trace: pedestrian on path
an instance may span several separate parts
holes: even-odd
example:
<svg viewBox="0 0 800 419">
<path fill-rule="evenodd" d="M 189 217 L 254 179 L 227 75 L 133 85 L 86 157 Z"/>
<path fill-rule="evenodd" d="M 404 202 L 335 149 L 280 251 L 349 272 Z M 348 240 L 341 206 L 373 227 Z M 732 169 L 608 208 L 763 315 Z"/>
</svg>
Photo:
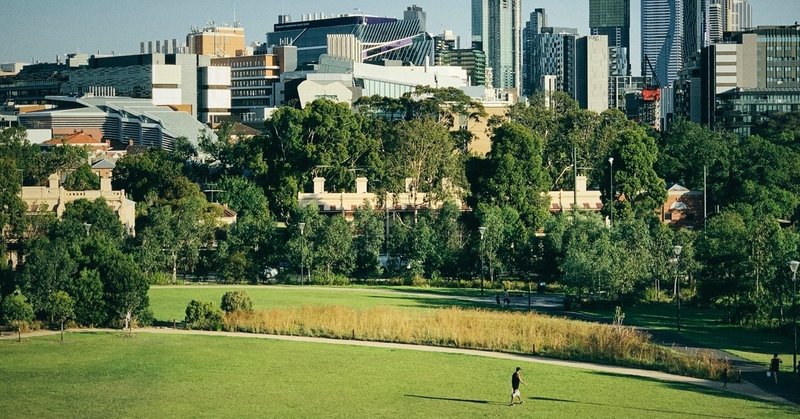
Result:
<svg viewBox="0 0 800 419">
<path fill-rule="evenodd" d="M 514 401 L 515 397 L 519 399 L 521 405 L 525 401 L 521 397 L 520 391 L 519 389 L 520 383 L 527 384 L 521 378 L 520 372 L 521 368 L 518 366 L 512 376 L 512 390 L 511 401 L 509 405 L 510 406 L 514 405 Z"/>
<path fill-rule="evenodd" d="M 770 362 L 770 370 L 769 370 L 771 374 L 774 379 L 774 383 L 778 385 L 778 374 L 780 365 L 783 361 L 779 358 L 777 353 L 775 353 L 774 356 Z"/>
<path fill-rule="evenodd" d="M 722 371 L 721 376 L 723 384 L 722 388 L 727 388 L 728 380 L 728 370 L 726 366 Z"/>
<path fill-rule="evenodd" d="M 510 304 L 510 298 L 508 290 L 505 290 L 504 288 L 504 302 L 507 308 Z"/>
</svg>

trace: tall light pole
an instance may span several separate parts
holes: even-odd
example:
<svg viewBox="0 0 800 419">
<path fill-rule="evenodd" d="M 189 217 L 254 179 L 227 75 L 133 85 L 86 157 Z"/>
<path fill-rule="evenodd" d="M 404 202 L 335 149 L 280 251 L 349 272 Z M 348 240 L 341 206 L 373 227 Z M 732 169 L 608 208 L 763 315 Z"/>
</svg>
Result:
<svg viewBox="0 0 800 419">
<path fill-rule="evenodd" d="M 484 294 L 484 242 L 486 227 L 482 225 L 479 229 L 481 242 L 480 243 L 480 251 L 479 249 L 481 264 L 481 271 L 480 275 L 481 279 L 481 296 L 485 295 Z"/>
<path fill-rule="evenodd" d="M 298 226 L 300 230 L 302 243 L 301 241 L 300 274 L 300 284 L 303 285 L 304 266 L 306 249 L 305 242 L 304 230 L 306 225 L 307 224 L 303 222 L 299 222 Z"/>
<path fill-rule="evenodd" d="M 796 298 L 797 291 L 796 284 L 796 276 L 799 265 L 800 267 L 800 262 L 794 260 L 789 262 L 789 265 L 792 273 L 793 289 L 792 300 L 793 322 L 794 341 L 793 342 L 793 364 L 792 366 L 795 373 L 797 372 L 797 321 Z"/>
<path fill-rule="evenodd" d="M 613 166 L 614 158 L 610 156 L 608 160 L 610 167 L 610 191 L 609 204 L 610 222 L 610 226 L 613 226 L 613 218 L 614 212 L 613 203 L 614 199 L 613 180 Z"/>
<path fill-rule="evenodd" d="M 673 248 L 673 252 L 675 256 L 672 260 L 675 266 L 675 284 L 674 291 L 676 302 L 676 320 L 677 330 L 679 333 L 681 328 L 680 317 L 680 295 L 679 272 L 679 258 L 682 251 L 683 247 L 679 245 L 675 245 Z"/>
</svg>

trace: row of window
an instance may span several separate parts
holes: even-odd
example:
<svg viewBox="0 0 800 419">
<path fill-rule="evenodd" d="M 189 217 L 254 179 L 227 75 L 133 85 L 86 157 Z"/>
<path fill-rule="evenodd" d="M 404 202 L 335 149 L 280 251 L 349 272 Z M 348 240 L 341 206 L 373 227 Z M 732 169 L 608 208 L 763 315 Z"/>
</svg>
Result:
<svg viewBox="0 0 800 419">
<path fill-rule="evenodd" d="M 231 84 L 232 87 L 249 87 L 270 86 L 273 82 L 269 80 L 261 79 L 254 79 L 252 80 L 233 80 Z"/>
<path fill-rule="evenodd" d="M 238 90 L 232 92 L 232 97 L 238 97 L 259 96 L 266 96 L 271 95 L 273 89 L 250 89 L 248 90 Z"/>
<path fill-rule="evenodd" d="M 266 77 L 267 76 L 274 75 L 274 71 L 262 69 L 263 70 L 239 70 L 232 73 L 232 77 L 235 78 L 245 77 L 262 76 Z"/>
</svg>

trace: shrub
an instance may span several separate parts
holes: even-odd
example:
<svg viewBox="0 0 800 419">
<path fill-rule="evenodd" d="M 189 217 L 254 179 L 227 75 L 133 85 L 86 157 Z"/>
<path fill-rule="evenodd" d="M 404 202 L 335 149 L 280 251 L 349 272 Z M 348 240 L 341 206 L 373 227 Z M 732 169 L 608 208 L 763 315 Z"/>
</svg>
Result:
<svg viewBox="0 0 800 419">
<path fill-rule="evenodd" d="M 186 316 L 185 320 L 187 327 L 194 328 L 220 330 L 222 328 L 223 318 L 222 312 L 219 308 L 215 307 L 213 303 L 209 302 L 192 300 L 188 305 L 186 309 Z"/>
<path fill-rule="evenodd" d="M 162 272 L 156 272 L 151 275 L 148 275 L 148 281 L 150 285 L 169 285 L 173 284 L 172 275 Z"/>
<path fill-rule="evenodd" d="M 253 304 L 251 299 L 248 294 L 243 291 L 228 291 L 222 296 L 220 308 L 227 313 L 230 313 L 236 311 L 252 311 Z"/>
</svg>

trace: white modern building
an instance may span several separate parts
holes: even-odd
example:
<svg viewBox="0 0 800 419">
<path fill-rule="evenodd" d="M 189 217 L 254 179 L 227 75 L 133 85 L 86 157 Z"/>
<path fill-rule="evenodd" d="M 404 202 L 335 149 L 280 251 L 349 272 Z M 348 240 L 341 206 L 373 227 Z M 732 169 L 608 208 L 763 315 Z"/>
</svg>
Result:
<svg viewBox="0 0 800 419">
<path fill-rule="evenodd" d="M 62 84 L 60 90 L 62 95 L 79 95 L 89 93 L 97 95 L 150 99 L 155 106 L 170 106 L 186 111 L 203 122 L 213 122 L 214 117 L 230 114 L 231 103 L 230 96 L 231 78 L 230 67 L 211 67 L 211 57 L 189 54 L 170 54 L 154 53 L 123 56 L 101 57 L 91 57 L 88 61 L 88 65 L 64 72 L 67 80 Z"/>
<path fill-rule="evenodd" d="M 487 59 L 487 66 L 493 70 L 493 87 L 498 88 L 519 90 L 521 86 L 522 65 L 521 44 L 522 21 L 521 16 L 522 0 L 472 0 L 472 48 L 485 51 Z"/>
<path fill-rule="evenodd" d="M 306 79 L 297 86 L 301 107 L 321 97 L 341 102 L 353 103 L 360 97 L 377 95 L 392 98 L 400 98 L 403 94 L 413 92 L 417 86 L 424 86 L 440 88 L 469 86 L 469 82 L 466 70 L 460 67 L 448 66 L 405 66 L 400 63 L 384 65 L 378 65 L 355 62 L 348 58 L 341 58 L 323 55 L 315 73 L 306 74 Z"/>
</svg>

